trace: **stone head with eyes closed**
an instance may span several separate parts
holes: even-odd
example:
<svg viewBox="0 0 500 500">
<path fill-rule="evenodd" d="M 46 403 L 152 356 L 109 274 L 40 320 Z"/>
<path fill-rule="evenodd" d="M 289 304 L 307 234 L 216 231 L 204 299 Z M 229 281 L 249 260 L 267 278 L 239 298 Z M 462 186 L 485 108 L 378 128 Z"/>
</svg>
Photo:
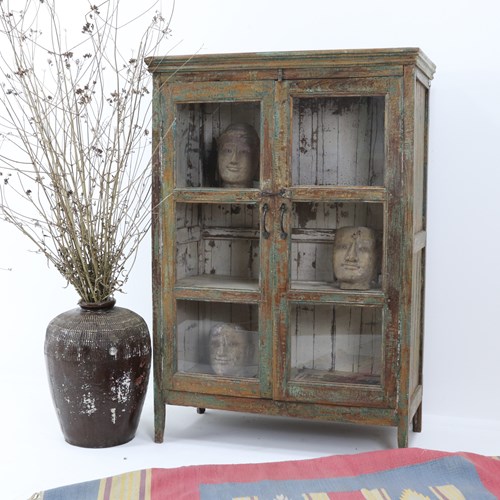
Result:
<svg viewBox="0 0 500 500">
<path fill-rule="evenodd" d="M 258 134 L 251 125 L 245 123 L 231 124 L 221 135 L 218 140 L 218 170 L 224 187 L 229 188 L 248 188 L 252 187 L 253 179 L 259 165 L 259 156 L 260 150 Z"/>
</svg>

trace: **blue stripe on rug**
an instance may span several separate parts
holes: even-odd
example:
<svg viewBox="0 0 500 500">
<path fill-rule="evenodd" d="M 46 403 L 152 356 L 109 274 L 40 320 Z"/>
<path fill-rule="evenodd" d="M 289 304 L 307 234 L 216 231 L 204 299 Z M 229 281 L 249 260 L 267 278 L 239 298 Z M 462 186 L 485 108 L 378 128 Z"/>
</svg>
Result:
<svg viewBox="0 0 500 500">
<path fill-rule="evenodd" d="M 474 465 L 463 457 L 451 456 L 420 464 L 412 465 L 380 472 L 352 477 L 314 479 L 310 480 L 271 480 L 249 483 L 200 484 L 200 500 L 214 500 L 255 497 L 261 500 L 279 498 L 286 498 L 290 500 L 301 499 L 308 494 L 315 493 L 354 492 L 364 490 L 384 489 L 391 499 L 416 498 L 412 496 L 405 496 L 412 492 L 426 497 L 436 498 L 431 489 L 437 487 L 452 486 L 462 494 L 465 499 L 484 500 L 495 499 L 495 496 L 486 490 L 481 482 Z"/>
<path fill-rule="evenodd" d="M 45 500 L 93 500 L 98 498 L 99 491 L 101 480 L 93 480 L 95 481 L 90 481 L 52 489 L 44 492 L 42 499 Z"/>
</svg>

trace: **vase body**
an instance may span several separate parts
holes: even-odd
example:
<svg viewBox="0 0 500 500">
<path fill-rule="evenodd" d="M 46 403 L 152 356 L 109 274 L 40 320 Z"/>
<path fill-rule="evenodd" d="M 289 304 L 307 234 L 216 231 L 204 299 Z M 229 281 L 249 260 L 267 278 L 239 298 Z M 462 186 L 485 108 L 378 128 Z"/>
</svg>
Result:
<svg viewBox="0 0 500 500">
<path fill-rule="evenodd" d="M 72 445 L 90 448 L 110 447 L 126 443 L 135 437 L 146 394 L 151 363 L 151 341 L 147 325 L 139 315 L 127 309 L 113 306 L 114 302 L 110 306 L 91 308 L 80 307 L 60 314 L 48 324 L 44 349 L 52 397 L 65 440 Z"/>
</svg>

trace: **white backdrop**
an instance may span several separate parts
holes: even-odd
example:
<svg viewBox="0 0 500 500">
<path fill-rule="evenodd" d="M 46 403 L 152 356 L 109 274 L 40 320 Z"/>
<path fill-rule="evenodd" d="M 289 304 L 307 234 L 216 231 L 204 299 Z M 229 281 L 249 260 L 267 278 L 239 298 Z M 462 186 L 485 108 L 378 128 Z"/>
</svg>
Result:
<svg viewBox="0 0 500 500">
<path fill-rule="evenodd" d="M 500 329 L 496 321 L 500 308 L 500 164 L 497 153 L 500 136 L 500 4 L 497 0 L 453 1 L 354 0 L 343 2 L 328 0 L 251 0 L 177 0 L 172 26 L 172 50 L 173 54 L 393 47 L 420 47 L 438 65 L 431 91 L 431 117 L 428 192 L 428 231 L 424 413 L 500 420 L 499 362 L 500 352 Z M 19 391 L 47 392 L 46 404 L 51 405 L 46 385 L 43 355 L 43 339 L 46 325 L 56 314 L 75 306 L 78 298 L 42 257 L 29 251 L 29 244 L 10 227 L 0 223 L 0 268 L 12 271 L 0 270 L 0 336 L 5 346 L 0 349 L 0 384 L 3 389 L 15 379 Z M 117 296 L 120 305 L 133 309 L 151 323 L 151 298 L 149 244 L 145 241 L 124 296 Z M 87 4 L 86 0 L 73 0 L 70 5 Z M 21 367 L 29 371 L 22 376 Z"/>
</svg>

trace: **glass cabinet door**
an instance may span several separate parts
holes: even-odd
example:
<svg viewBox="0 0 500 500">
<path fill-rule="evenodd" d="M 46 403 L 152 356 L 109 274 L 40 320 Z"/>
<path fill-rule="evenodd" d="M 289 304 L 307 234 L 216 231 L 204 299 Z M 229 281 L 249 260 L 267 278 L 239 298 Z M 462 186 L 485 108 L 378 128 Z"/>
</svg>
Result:
<svg viewBox="0 0 500 500">
<path fill-rule="evenodd" d="M 384 404 L 394 391 L 396 353 L 393 347 L 397 334 L 397 314 L 393 314 L 390 291 L 398 289 L 399 263 L 390 258 L 390 251 L 399 256 L 400 236 L 396 228 L 398 215 L 389 193 L 398 193 L 399 177 L 401 118 L 401 85 L 396 78 L 285 82 L 282 92 L 288 103 L 279 118 L 278 128 L 288 130 L 287 159 L 278 166 L 286 194 L 282 203 L 287 216 L 282 219 L 286 241 L 277 241 L 280 266 L 289 271 L 278 276 L 278 289 L 283 291 L 279 301 L 278 325 L 279 347 L 275 353 L 279 398 L 286 400 L 347 404 L 362 400 L 374 406 Z"/>
<path fill-rule="evenodd" d="M 199 83 L 177 89 L 165 96 L 168 103 L 167 112 L 171 125 L 167 131 L 164 199 L 168 214 L 165 219 L 163 239 L 172 270 L 165 275 L 169 322 L 167 334 L 170 372 L 166 380 L 170 389 L 215 394 L 238 394 L 249 397 L 269 397 L 271 390 L 270 370 L 271 354 L 267 352 L 271 344 L 272 326 L 269 320 L 270 271 L 269 266 L 270 242 L 264 233 L 263 221 L 267 214 L 260 192 L 272 183 L 271 124 L 273 104 L 273 83 Z"/>
</svg>

